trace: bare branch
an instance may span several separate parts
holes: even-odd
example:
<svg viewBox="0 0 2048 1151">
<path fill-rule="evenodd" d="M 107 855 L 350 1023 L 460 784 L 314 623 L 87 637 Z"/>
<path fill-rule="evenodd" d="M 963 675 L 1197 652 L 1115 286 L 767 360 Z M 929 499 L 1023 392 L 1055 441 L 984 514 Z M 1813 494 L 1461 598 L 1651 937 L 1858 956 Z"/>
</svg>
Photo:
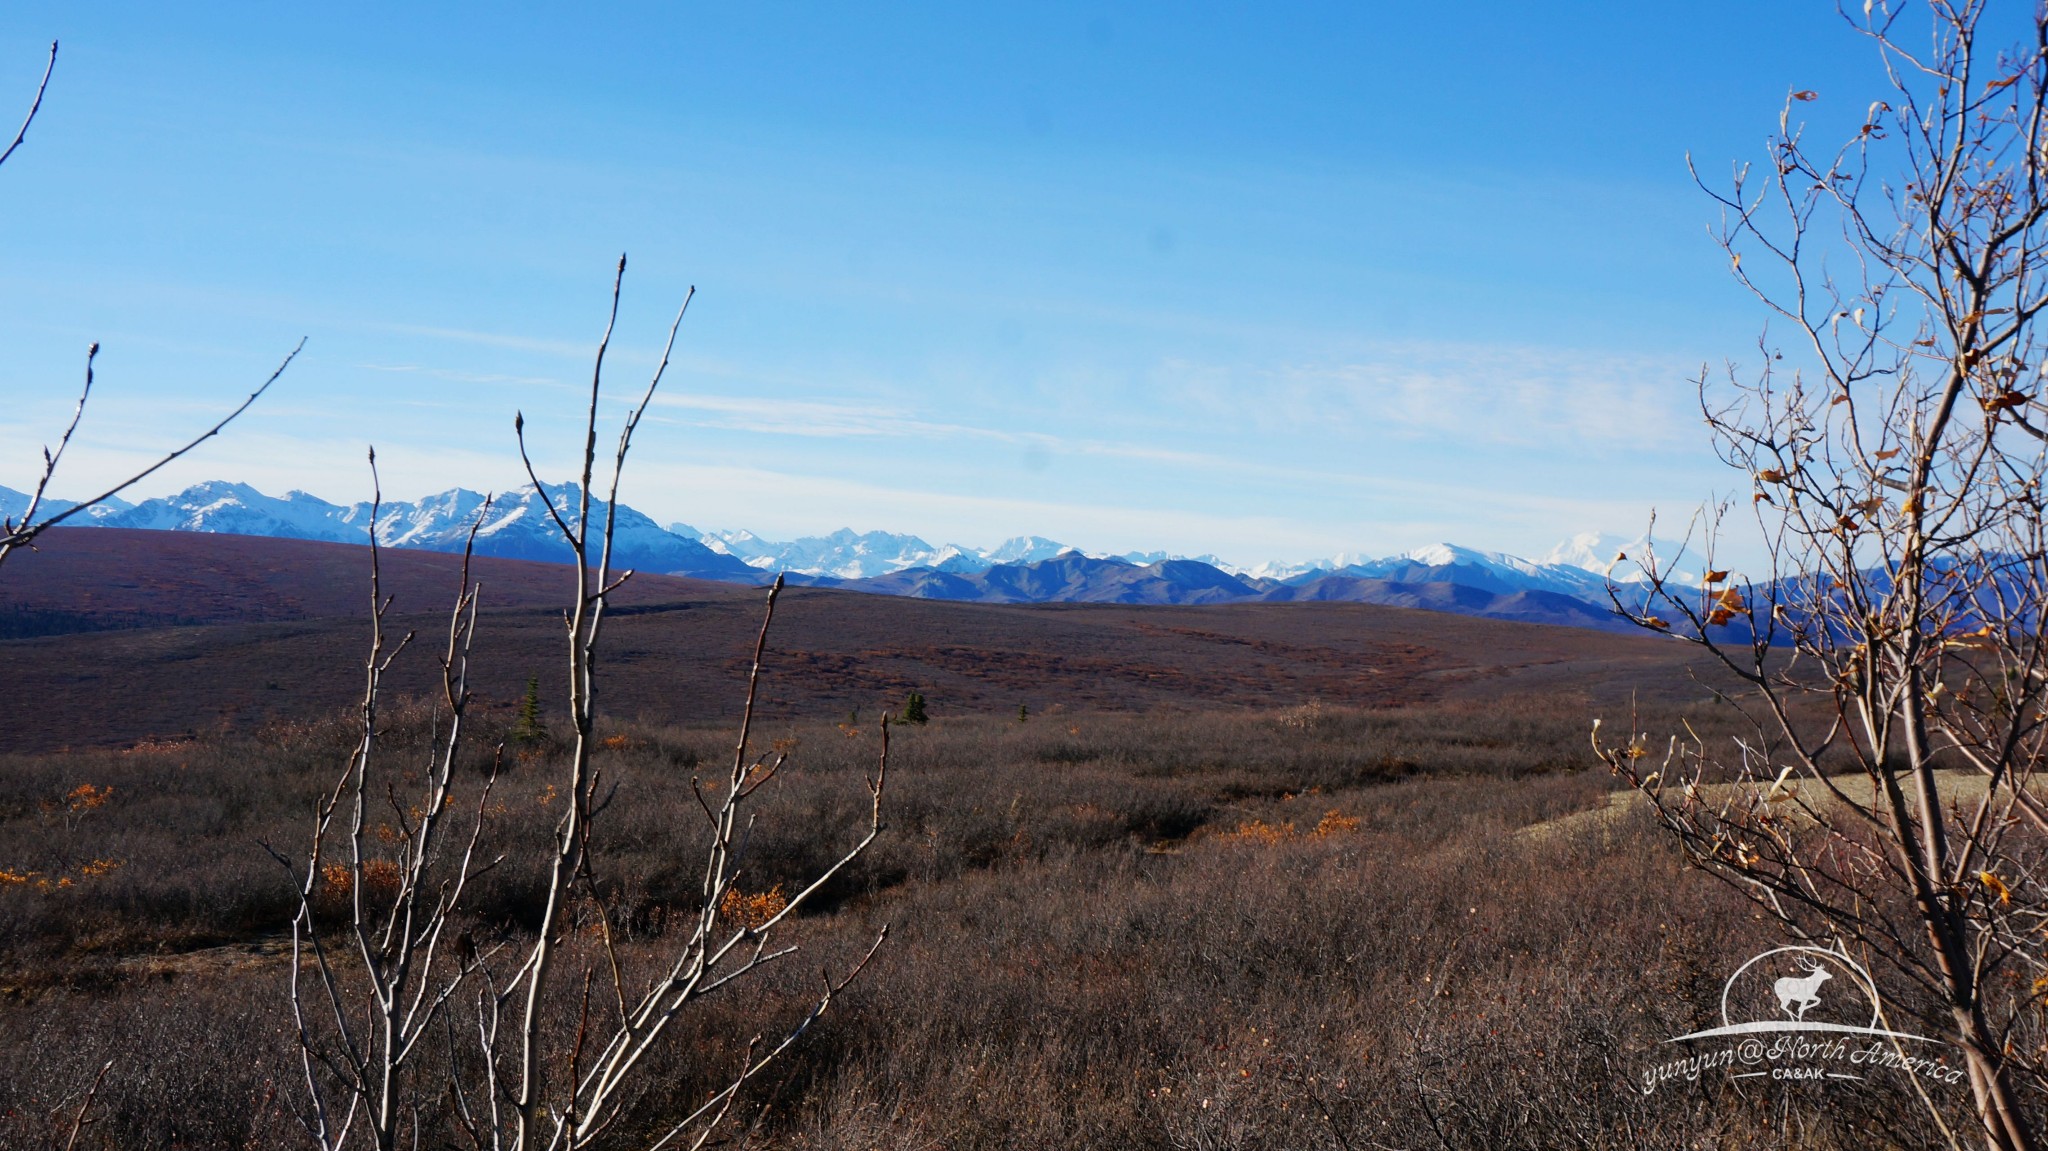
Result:
<svg viewBox="0 0 2048 1151">
<path fill-rule="evenodd" d="M 39 83 L 27 113 L 13 140 L 4 150 L 0 150 L 0 164 L 4 164 L 22 144 L 30 127 L 40 110 L 44 96 L 54 70 L 58 52 L 58 42 L 53 40 L 50 46 L 45 70 Z"/>
</svg>

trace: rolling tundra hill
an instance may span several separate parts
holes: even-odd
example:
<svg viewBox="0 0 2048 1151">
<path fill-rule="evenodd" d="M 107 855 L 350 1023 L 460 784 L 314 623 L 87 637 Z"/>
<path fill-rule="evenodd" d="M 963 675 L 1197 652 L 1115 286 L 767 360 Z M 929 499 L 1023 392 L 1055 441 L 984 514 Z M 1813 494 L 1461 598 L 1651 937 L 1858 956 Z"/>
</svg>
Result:
<svg viewBox="0 0 2048 1151">
<path fill-rule="evenodd" d="M 1667 639 L 1533 625 L 1332 599 L 1183 605 L 1116 603 L 996 604 L 857 594 L 835 589 L 791 587 L 777 615 L 763 691 L 767 717 L 872 716 L 920 690 L 937 717 L 968 712 L 1035 715 L 1146 708 L 1290 708 L 1312 701 L 1371 707 L 1542 694 L 1570 707 L 1624 708 L 1630 693 L 1704 695 L 1686 676 L 1697 650 Z M 117 744 L 336 713 L 360 692 L 368 623 L 368 548 L 314 541 L 102 529 L 56 529 L 0 570 L 0 601 L 15 638 L 0 640 L 0 688 L 20 719 L 9 734 L 15 749 Z M 726 722 L 737 714 L 764 597 L 758 586 L 638 576 L 622 595 L 606 636 L 601 704 L 615 714 L 674 723 Z M 472 569 L 483 588 L 473 685 L 486 698 L 509 707 L 535 675 L 546 693 L 560 665 L 570 572 L 560 565 L 481 557 Z M 382 552 L 392 634 L 420 633 L 389 679 L 395 693 L 427 693 L 439 683 L 435 655 L 458 580 L 459 557 L 436 552 Z"/>
</svg>

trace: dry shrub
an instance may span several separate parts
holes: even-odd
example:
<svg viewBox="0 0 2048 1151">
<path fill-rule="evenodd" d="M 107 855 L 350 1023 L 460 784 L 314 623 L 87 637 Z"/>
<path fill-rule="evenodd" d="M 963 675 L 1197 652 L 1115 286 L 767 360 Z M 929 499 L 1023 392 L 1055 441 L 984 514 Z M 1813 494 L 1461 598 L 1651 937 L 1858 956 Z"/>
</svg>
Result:
<svg viewBox="0 0 2048 1151">
<path fill-rule="evenodd" d="M 1885 1083 L 1764 1093 L 1702 1083 L 1643 1098 L 1633 1070 L 1711 1015 L 1731 967 L 1777 939 L 1738 898 L 1678 864 L 1639 818 L 1533 839 L 1516 830 L 1606 802 L 1608 776 L 1578 769 L 1585 732 L 1534 703 L 1493 709 L 1326 710 L 1312 729 L 1256 713 L 1065 716 L 1060 724 L 945 716 L 896 736 L 891 833 L 789 929 L 813 959 L 713 1001 L 652 1058 L 648 1088 L 620 1127 L 621 1144 L 721 1087 L 762 1019 L 799 1015 L 814 995 L 818 966 L 843 969 L 884 921 L 891 938 L 856 985 L 742 1101 L 753 1147 L 1118 1147 L 1918 1147 L 1932 1143 L 1916 1104 Z M 91 753 L 0 760 L 0 858 L 47 870 L 57 850 L 129 864 L 63 894 L 0 887 L 0 970 L 23 997 L 0 1008 L 0 1049 L 28 1053 L 0 1083 L 0 1147 L 46 1145 L 49 1107 L 82 1091 L 103 1058 L 118 1060 L 83 1146 L 280 1146 L 297 1138 L 268 1099 L 290 1059 L 278 955 L 249 951 L 290 920 L 289 889 L 255 844 L 293 826 L 333 766 L 331 731 L 311 725 L 156 756 Z M 691 810 L 653 802 L 689 764 L 729 754 L 727 732 L 627 726 L 605 769 L 620 788 L 591 853 L 631 984 L 698 895 Z M 779 911 L 778 896 L 834 849 L 812 830 L 857 824 L 848 776 L 870 765 L 873 737 L 820 722 L 769 735 L 799 742 L 793 765 L 771 782 L 727 919 L 752 924 Z M 527 931 L 545 876 L 516 862 L 545 852 L 545 821 L 506 820 L 490 849 L 509 858 L 476 881 L 477 947 Z M 85 778 L 117 796 L 68 837 L 36 807 Z M 563 942 L 570 969 L 606 962 L 589 913 Z M 501 785 L 517 804 L 536 803 L 541 784 L 516 767 Z M 546 1023 L 571 1042 L 578 1020 L 567 1011 Z M 184 1114 L 169 1101 L 184 1089 L 203 1104 Z"/>
</svg>

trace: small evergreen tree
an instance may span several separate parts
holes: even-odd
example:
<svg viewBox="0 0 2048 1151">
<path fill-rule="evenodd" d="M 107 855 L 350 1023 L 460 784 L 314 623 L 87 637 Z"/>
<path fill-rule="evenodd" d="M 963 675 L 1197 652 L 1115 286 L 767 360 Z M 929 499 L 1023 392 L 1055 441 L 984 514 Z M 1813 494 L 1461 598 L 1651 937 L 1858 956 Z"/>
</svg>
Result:
<svg viewBox="0 0 2048 1151">
<path fill-rule="evenodd" d="M 924 724 L 928 722 L 928 716 L 926 711 L 925 700 L 921 693 L 913 690 L 908 697 L 902 713 L 902 722 L 910 724 Z"/>
<path fill-rule="evenodd" d="M 536 743 L 548 740 L 549 736 L 541 710 L 537 676 L 530 676 L 520 707 L 513 735 L 516 741 L 523 743 Z"/>
</svg>

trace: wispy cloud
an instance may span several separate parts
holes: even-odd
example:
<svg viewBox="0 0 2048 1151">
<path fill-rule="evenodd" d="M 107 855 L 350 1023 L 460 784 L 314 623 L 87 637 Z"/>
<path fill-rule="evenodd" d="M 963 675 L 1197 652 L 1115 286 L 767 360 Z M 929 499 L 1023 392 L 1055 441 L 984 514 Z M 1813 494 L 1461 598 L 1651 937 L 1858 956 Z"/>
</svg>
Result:
<svg viewBox="0 0 2048 1151">
<path fill-rule="evenodd" d="M 686 410 L 694 414 L 681 422 L 696 426 L 774 435 L 834 438 L 842 437 L 979 438 L 1021 443 L 1029 436 L 962 424 L 938 422 L 880 411 L 868 406 L 823 401 L 752 398 L 685 393 L 666 395 L 656 393 L 655 406 Z"/>
<path fill-rule="evenodd" d="M 409 364 L 390 365 L 369 363 L 355 365 L 362 370 L 394 374 L 413 374 L 452 382 L 493 385 L 524 385 L 558 387 L 565 386 L 563 381 L 550 377 L 471 372 Z"/>
<path fill-rule="evenodd" d="M 395 333 L 432 339 L 576 359 L 588 360 L 595 354 L 596 342 L 580 342 L 431 326 L 392 324 L 377 327 Z"/>
<path fill-rule="evenodd" d="M 1520 347 L 1457 346 L 1414 343 L 1375 346 L 1354 357 L 1273 365 L 1229 366 L 1171 360 L 1159 371 L 1163 381 L 1190 404 L 1222 417 L 1246 420 L 1262 428 L 1381 429 L 1403 434 L 1504 446 L 1586 446 L 1653 449 L 1682 443 L 1695 394 L 1685 382 L 1688 366 L 1665 358 Z"/>
<path fill-rule="evenodd" d="M 686 394 L 656 398 L 657 405 L 692 412 L 690 418 L 673 421 L 687 426 L 797 437 L 907 440 L 929 449 L 948 442 L 977 441 L 1017 446 L 1053 457 L 1128 461 L 1176 470 L 1200 487 L 1229 479 L 1270 481 L 1310 489 L 1347 489 L 1361 498 L 1394 499 L 1410 505 L 1479 505 L 1537 515 L 1574 515 L 1584 511 L 1584 500 L 1527 489 L 1510 489 L 1459 483 L 1443 475 L 1409 476 L 1371 467 L 1335 468 L 1272 462 L 1253 452 L 1230 454 L 1173 448 L 1151 443 L 1086 438 L 999 429 L 925 419 L 843 403 Z"/>
</svg>

